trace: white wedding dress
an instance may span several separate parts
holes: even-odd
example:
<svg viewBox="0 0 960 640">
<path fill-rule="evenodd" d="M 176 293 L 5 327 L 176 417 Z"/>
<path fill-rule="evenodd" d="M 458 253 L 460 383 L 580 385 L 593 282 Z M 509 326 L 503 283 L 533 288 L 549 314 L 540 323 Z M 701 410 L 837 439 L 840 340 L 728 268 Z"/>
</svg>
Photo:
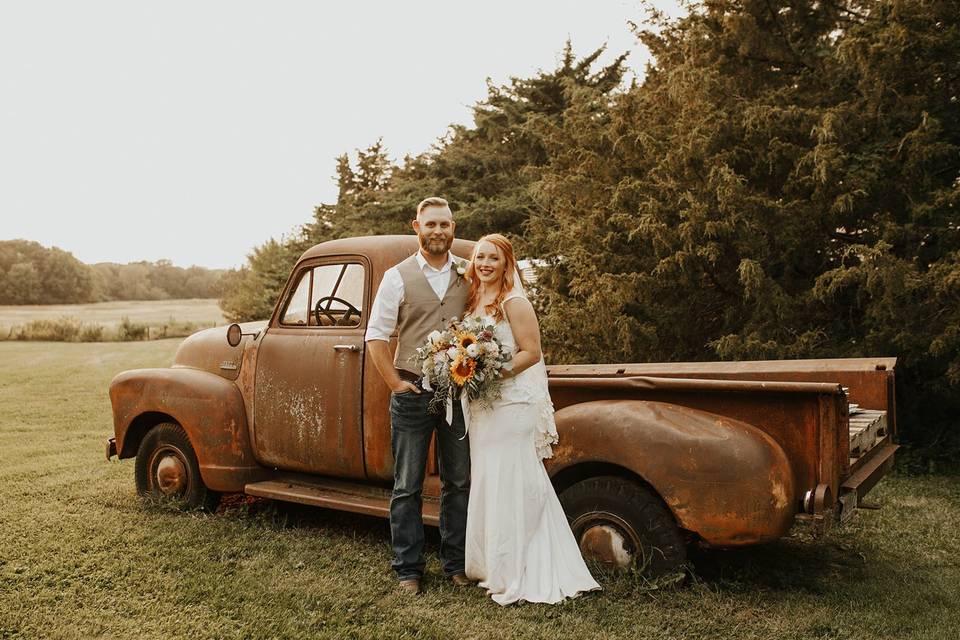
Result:
<svg viewBox="0 0 960 640">
<path fill-rule="evenodd" d="M 542 461 L 552 455 L 551 444 L 558 442 L 553 407 L 548 390 L 545 364 L 542 358 L 540 362 L 503 382 L 501 398 L 487 408 L 476 402 L 465 403 L 468 412 L 471 472 L 466 531 L 465 568 L 467 576 L 479 582 L 496 603 L 504 605 L 519 601 L 555 603 L 583 592 L 602 588 L 590 574 Z M 495 336 L 504 348 L 516 352 L 516 345 L 508 319 L 496 323 Z M 506 299 L 523 295 L 515 292 Z M 494 318 L 483 316 L 492 323 Z"/>
</svg>

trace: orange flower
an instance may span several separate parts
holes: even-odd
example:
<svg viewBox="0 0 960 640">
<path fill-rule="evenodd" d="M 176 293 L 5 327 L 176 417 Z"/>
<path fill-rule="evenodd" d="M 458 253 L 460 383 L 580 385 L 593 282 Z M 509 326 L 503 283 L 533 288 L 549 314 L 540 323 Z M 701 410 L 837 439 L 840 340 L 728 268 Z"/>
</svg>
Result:
<svg viewBox="0 0 960 640">
<path fill-rule="evenodd" d="M 473 333 L 467 332 L 462 332 L 457 335 L 457 339 L 460 347 L 464 349 L 473 343 L 477 342 L 477 337 Z"/>
<path fill-rule="evenodd" d="M 451 378 L 456 385 L 463 387 L 473 376 L 475 371 L 476 363 L 473 359 L 469 358 L 460 353 L 451 367 Z"/>
</svg>

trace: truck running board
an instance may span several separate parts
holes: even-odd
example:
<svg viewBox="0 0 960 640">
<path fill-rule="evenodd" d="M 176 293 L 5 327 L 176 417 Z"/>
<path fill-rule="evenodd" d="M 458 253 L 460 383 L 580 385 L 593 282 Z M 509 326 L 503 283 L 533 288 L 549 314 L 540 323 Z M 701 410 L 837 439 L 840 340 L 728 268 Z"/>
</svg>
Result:
<svg viewBox="0 0 960 640">
<path fill-rule="evenodd" d="M 379 487 L 322 478 L 304 477 L 284 477 L 245 485 L 244 492 L 254 496 L 370 515 L 389 519 L 390 491 Z M 424 494 L 423 499 L 423 520 L 426 525 L 439 526 L 439 501 Z"/>
</svg>

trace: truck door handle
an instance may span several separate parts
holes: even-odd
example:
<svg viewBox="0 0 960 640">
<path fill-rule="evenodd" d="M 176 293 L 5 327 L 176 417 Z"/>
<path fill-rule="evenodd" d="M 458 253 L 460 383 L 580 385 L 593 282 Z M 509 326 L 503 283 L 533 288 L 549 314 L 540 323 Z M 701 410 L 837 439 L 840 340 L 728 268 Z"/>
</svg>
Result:
<svg viewBox="0 0 960 640">
<path fill-rule="evenodd" d="M 361 349 L 358 345 L 352 344 L 340 344 L 338 345 L 334 345 L 334 349 L 338 351 L 346 351 L 357 352 Z"/>
</svg>

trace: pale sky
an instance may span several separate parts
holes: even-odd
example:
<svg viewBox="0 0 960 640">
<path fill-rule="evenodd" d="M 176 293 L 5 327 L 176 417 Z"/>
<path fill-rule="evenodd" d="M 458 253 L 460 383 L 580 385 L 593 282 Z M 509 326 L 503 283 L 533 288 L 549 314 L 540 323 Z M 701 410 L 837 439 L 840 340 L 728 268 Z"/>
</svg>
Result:
<svg viewBox="0 0 960 640">
<path fill-rule="evenodd" d="M 606 62 L 629 50 L 628 66 L 640 74 L 647 58 L 625 23 L 644 17 L 639 3 L 627 0 L 440 2 L 231 2 L 39 1 L 0 3 L 0 239 L 25 238 L 69 251 L 85 263 L 169 259 L 181 266 L 233 267 L 241 265 L 252 247 L 308 221 L 316 204 L 336 201 L 335 157 L 369 145 L 380 136 L 394 159 L 424 151 L 454 123 L 470 124 L 470 106 L 486 96 L 486 77 L 501 85 L 511 76 L 528 77 L 538 69 L 553 70 L 568 36 L 580 57 L 607 42 Z M 677 13 L 674 0 L 656 2 Z"/>
</svg>

